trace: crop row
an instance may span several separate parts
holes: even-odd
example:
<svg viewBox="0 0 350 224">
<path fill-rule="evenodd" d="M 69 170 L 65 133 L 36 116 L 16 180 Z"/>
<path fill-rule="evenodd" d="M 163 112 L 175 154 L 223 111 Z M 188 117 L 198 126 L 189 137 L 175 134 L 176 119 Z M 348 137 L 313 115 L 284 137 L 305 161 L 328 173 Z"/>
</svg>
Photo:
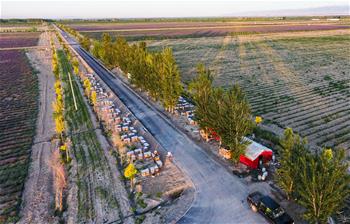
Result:
<svg viewBox="0 0 350 224">
<path fill-rule="evenodd" d="M 314 144 L 336 146 L 340 143 L 345 143 L 350 141 L 347 128 L 342 128 L 342 123 L 348 120 L 350 93 L 350 64 L 348 58 L 350 48 L 347 44 L 350 37 L 338 35 L 340 36 L 308 37 L 289 38 L 276 40 L 262 40 L 245 41 L 244 37 L 234 38 L 199 38 L 193 41 L 184 40 L 169 40 L 163 41 L 165 46 L 173 46 L 174 54 L 177 60 L 185 82 L 195 75 L 195 59 L 199 58 L 206 64 L 210 66 L 216 76 L 214 83 L 224 87 L 238 82 L 246 92 L 254 113 L 260 115 L 282 127 L 292 127 L 302 135 L 309 138 Z M 162 47 L 162 41 L 157 41 L 150 44 L 152 50 Z M 331 131 L 335 131 L 332 139 L 326 137 Z M 315 141 L 316 133 L 320 133 Z"/>
<path fill-rule="evenodd" d="M 30 152 L 30 150 L 35 132 L 35 125 L 38 107 L 38 85 L 37 78 L 32 69 L 24 53 L 24 52 L 12 50 L 10 51 L 0 51 L 0 57 L 8 59 L 1 62 L 0 71 L 0 164 L 0 220 L 5 220 L 8 218 L 14 220 L 18 211 L 21 196 L 27 172 Z"/>
<path fill-rule="evenodd" d="M 40 33 L 7 33 L 5 34 L 1 34 L 0 39 L 0 48 L 23 47 L 28 47 L 37 45 L 39 38 Z"/>
</svg>

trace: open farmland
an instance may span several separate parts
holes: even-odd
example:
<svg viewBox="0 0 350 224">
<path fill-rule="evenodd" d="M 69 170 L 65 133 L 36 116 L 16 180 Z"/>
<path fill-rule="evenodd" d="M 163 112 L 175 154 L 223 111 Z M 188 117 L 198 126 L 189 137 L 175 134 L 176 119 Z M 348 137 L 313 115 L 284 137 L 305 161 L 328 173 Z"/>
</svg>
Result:
<svg viewBox="0 0 350 224">
<path fill-rule="evenodd" d="M 31 33 L 1 33 L 0 36 L 0 48 L 4 48 L 21 47 L 29 47 L 37 45 L 39 38 L 40 33 L 38 32 L 33 32 Z"/>
<path fill-rule="evenodd" d="M 17 50 L 8 50 L 4 51 L 0 51 L 0 222 L 8 217 L 13 217 L 17 212 L 20 202 L 23 186 L 27 173 L 30 151 L 35 131 L 35 124 L 38 106 L 38 85 L 37 78 L 28 62 L 24 52 Z"/>
<path fill-rule="evenodd" d="M 195 76 L 195 67 L 198 60 L 209 66 L 215 75 L 215 85 L 224 87 L 237 82 L 243 87 L 247 94 L 253 110 L 254 114 L 264 116 L 266 124 L 277 129 L 287 127 L 291 127 L 303 136 L 308 138 L 309 142 L 321 146 L 343 147 L 350 150 L 350 48 L 349 44 L 350 38 L 348 32 L 333 31 L 308 37 L 300 33 L 291 37 L 282 33 L 278 39 L 267 35 L 257 36 L 232 36 L 209 38 L 183 39 L 155 41 L 149 43 L 150 49 L 155 50 L 167 46 L 172 46 L 185 83 Z"/>
<path fill-rule="evenodd" d="M 70 26 L 83 34 L 93 38 L 100 38 L 103 32 L 107 32 L 114 36 L 123 36 L 130 40 L 155 39 L 175 38 L 196 37 L 209 37 L 231 35 L 238 35 L 250 33 L 271 33 L 280 32 L 303 31 L 326 30 L 330 30 L 350 28 L 349 25 L 341 23 L 331 23 L 327 21 L 320 22 L 310 21 L 286 22 L 277 21 L 273 22 L 191 22 L 143 23 L 98 23 L 71 24 Z"/>
</svg>

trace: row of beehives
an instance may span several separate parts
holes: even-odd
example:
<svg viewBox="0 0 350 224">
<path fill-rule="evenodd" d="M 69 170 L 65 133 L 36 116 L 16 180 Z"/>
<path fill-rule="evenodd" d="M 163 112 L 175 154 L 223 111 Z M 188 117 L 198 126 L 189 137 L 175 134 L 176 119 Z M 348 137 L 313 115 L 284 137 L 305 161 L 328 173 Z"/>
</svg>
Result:
<svg viewBox="0 0 350 224">
<path fill-rule="evenodd" d="M 180 96 L 178 100 L 178 102 L 176 106 L 175 107 L 176 112 L 183 116 L 186 116 L 188 122 L 192 125 L 196 125 L 196 122 L 194 118 L 194 105 L 188 102 L 184 97 Z"/>
<path fill-rule="evenodd" d="M 127 111 L 122 112 L 122 110 L 112 100 L 113 94 L 105 90 L 97 79 L 92 74 L 88 74 L 87 77 L 91 84 L 91 91 L 96 91 L 96 104 L 94 108 L 100 120 L 103 120 L 108 130 L 112 131 L 112 141 L 115 146 L 118 145 L 117 141 L 121 141 L 127 150 L 126 155 L 128 162 L 134 162 L 137 169 L 138 167 L 136 161 L 141 161 L 147 164 L 148 167 L 142 166 L 141 175 L 146 176 L 155 174 L 159 172 L 163 165 L 161 160 L 157 151 L 151 152 L 150 149 L 150 145 L 144 137 L 138 132 L 138 128 L 135 124 L 136 120 L 132 118 L 131 114 Z M 114 138 L 117 134 L 118 138 Z"/>
</svg>

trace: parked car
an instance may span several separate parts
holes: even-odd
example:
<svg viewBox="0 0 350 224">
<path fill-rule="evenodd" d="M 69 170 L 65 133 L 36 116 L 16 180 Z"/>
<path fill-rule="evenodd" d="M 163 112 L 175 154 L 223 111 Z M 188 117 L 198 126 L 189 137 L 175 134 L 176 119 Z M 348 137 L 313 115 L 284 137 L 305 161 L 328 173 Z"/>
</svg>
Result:
<svg viewBox="0 0 350 224">
<path fill-rule="evenodd" d="M 254 212 L 258 212 L 262 214 L 270 223 L 279 224 L 294 224 L 294 220 L 289 216 L 279 204 L 270 197 L 262 194 L 259 192 L 254 192 L 250 194 L 249 194 L 247 198 L 247 201 L 250 206 Z"/>
</svg>

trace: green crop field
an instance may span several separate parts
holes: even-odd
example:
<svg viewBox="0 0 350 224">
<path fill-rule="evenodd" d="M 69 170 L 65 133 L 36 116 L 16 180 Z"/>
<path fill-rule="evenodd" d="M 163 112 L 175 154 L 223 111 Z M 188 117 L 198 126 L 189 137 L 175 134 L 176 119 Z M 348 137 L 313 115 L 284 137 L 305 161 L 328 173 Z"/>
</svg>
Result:
<svg viewBox="0 0 350 224">
<path fill-rule="evenodd" d="M 245 90 L 252 108 L 255 115 L 263 115 L 266 124 L 275 125 L 282 128 L 291 127 L 311 142 L 319 146 L 343 147 L 350 150 L 350 50 L 350 36 L 334 31 L 337 36 L 330 32 L 317 37 L 297 35 L 278 38 L 269 38 L 269 36 L 250 35 L 218 37 L 211 38 L 175 39 L 152 41 L 148 42 L 150 50 L 158 50 L 166 46 L 172 47 L 182 75 L 182 79 L 186 83 L 196 75 L 196 63 L 201 62 L 210 67 L 215 76 L 215 85 L 224 87 L 238 82 Z"/>
</svg>

